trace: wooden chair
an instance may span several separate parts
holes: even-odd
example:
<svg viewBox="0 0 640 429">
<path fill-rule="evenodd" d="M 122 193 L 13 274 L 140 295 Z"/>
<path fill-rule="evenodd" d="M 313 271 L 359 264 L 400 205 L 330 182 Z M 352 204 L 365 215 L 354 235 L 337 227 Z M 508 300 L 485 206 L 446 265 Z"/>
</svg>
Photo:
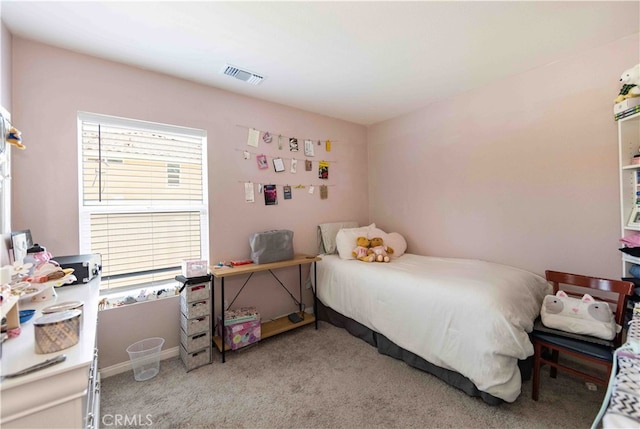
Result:
<svg viewBox="0 0 640 429">
<path fill-rule="evenodd" d="M 550 366 L 550 374 L 552 378 L 557 378 L 557 370 L 561 370 L 603 386 L 607 387 L 612 367 L 614 350 L 621 345 L 622 331 L 611 341 L 604 340 L 590 336 L 574 334 L 545 327 L 539 317 L 534 326 L 532 337 L 534 348 L 533 379 L 532 399 L 537 401 L 539 396 L 540 371 L 542 366 L 546 364 Z M 634 285 L 630 282 L 619 280 L 611 280 L 546 270 L 546 278 L 553 286 L 553 295 L 559 290 L 565 291 L 569 296 L 580 297 L 587 293 L 600 301 L 607 302 L 610 307 L 615 304 L 615 322 L 622 327 L 627 298 L 633 294 Z M 559 363 L 559 357 L 561 353 L 604 367 L 607 373 L 606 377 L 602 378 L 590 373 Z M 560 285 L 569 285 L 564 287 Z"/>
</svg>

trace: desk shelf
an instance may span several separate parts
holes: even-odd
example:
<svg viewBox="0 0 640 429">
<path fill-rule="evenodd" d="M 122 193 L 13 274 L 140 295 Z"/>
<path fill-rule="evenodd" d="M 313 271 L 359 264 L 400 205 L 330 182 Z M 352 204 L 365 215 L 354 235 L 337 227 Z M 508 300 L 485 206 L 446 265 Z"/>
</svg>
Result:
<svg viewBox="0 0 640 429">
<path fill-rule="evenodd" d="M 290 322 L 287 315 L 273 320 L 267 321 L 261 323 L 261 340 L 307 325 L 315 323 L 316 319 L 315 316 L 305 313 L 304 320 L 297 323 Z M 222 344 L 226 345 L 224 350 L 228 351 L 232 349 L 225 343 L 221 337 L 216 336 L 212 339 L 219 351 L 222 351 Z"/>
</svg>

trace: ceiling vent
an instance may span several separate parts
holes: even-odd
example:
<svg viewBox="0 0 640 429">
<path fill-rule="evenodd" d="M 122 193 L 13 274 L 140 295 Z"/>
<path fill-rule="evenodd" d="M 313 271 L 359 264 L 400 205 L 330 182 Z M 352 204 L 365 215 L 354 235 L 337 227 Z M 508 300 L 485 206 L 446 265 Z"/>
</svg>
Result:
<svg viewBox="0 0 640 429">
<path fill-rule="evenodd" d="M 230 65 L 227 63 L 221 71 L 221 73 L 249 83 L 255 85 L 257 85 L 261 83 L 264 77 L 253 72 Z"/>
</svg>

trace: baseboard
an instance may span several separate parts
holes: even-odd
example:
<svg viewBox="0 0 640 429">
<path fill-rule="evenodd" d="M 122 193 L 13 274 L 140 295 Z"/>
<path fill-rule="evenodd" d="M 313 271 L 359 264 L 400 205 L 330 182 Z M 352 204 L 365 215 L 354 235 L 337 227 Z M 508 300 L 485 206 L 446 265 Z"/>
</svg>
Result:
<svg viewBox="0 0 640 429">
<path fill-rule="evenodd" d="M 129 371 L 133 371 L 131 365 L 130 361 L 125 361 L 99 370 L 101 378 L 105 378 Z M 163 360 L 179 356 L 179 346 L 175 347 L 161 351 L 160 360 Z"/>
</svg>

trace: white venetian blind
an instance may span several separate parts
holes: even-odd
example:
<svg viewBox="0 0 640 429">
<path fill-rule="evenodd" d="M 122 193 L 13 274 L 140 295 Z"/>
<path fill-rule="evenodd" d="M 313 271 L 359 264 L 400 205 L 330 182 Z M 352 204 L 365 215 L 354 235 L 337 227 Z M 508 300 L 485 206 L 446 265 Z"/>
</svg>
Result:
<svg viewBox="0 0 640 429">
<path fill-rule="evenodd" d="M 84 253 L 101 253 L 103 263 L 102 288 L 117 288 L 152 285 L 168 281 L 180 273 L 180 264 L 183 259 L 206 259 L 208 222 L 207 213 L 205 153 L 206 137 L 204 131 L 91 114 L 79 114 L 79 136 L 81 152 L 81 247 Z"/>
</svg>

